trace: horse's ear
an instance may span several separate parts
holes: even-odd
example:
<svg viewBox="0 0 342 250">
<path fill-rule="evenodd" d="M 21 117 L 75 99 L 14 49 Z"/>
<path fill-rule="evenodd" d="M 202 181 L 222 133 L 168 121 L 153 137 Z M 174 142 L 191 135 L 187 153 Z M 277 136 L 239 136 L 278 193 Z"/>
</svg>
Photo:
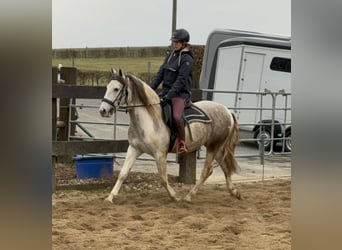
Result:
<svg viewBox="0 0 342 250">
<path fill-rule="evenodd" d="M 111 71 L 112 75 L 113 75 L 117 74 L 116 70 L 112 68 L 111 67 Z"/>
<path fill-rule="evenodd" d="M 119 74 L 122 78 L 123 77 L 123 73 L 121 69 L 119 69 Z"/>
</svg>

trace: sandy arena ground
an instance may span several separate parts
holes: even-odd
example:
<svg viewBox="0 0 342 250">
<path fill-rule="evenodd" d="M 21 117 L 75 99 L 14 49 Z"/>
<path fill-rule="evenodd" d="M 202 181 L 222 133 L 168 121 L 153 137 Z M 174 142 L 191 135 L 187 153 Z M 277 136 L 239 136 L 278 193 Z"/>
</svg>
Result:
<svg viewBox="0 0 342 250">
<path fill-rule="evenodd" d="M 166 192 L 160 185 L 157 174 L 153 173 L 131 172 L 113 204 L 103 201 L 111 189 L 118 172 L 115 171 L 113 180 L 105 187 L 100 189 L 78 190 L 57 190 L 52 197 L 52 243 L 53 249 L 123 249 L 127 250 L 146 249 L 245 249 L 291 249 L 291 179 L 278 179 L 255 182 L 235 183 L 244 198 L 240 201 L 229 195 L 224 184 L 216 183 L 205 184 L 193 199 L 192 203 L 171 201 Z M 188 192 L 192 185 L 176 183 L 177 177 L 169 175 L 169 181 L 181 197 Z M 67 176 L 71 179 L 75 177 L 73 172 L 60 167 L 56 174 Z"/>
</svg>

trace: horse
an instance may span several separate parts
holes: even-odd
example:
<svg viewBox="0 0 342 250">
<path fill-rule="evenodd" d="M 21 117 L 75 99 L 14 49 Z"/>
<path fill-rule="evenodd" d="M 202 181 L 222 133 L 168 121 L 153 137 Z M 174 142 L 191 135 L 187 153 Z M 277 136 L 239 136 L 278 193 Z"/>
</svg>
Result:
<svg viewBox="0 0 342 250">
<path fill-rule="evenodd" d="M 213 171 L 213 162 L 215 159 L 223 171 L 229 193 L 236 198 L 241 199 L 240 192 L 234 187 L 231 179 L 231 175 L 239 170 L 239 166 L 234 156 L 235 148 L 239 142 L 239 126 L 235 115 L 224 105 L 211 101 L 204 100 L 192 103 L 205 112 L 212 121 L 205 123 L 199 121 L 190 123 L 185 129 L 185 140 L 189 153 L 200 149 L 203 144 L 206 148 L 206 156 L 204 166 L 198 181 L 183 198 L 177 197 L 175 190 L 169 185 L 167 175 L 167 154 L 176 152 L 176 145 L 170 151 L 169 146 L 171 129 L 164 123 L 161 105 L 160 98 L 156 92 L 146 83 L 136 76 L 130 73 L 125 73 L 120 69 L 118 72 L 111 68 L 111 77 L 106 89 L 105 95 L 100 104 L 99 111 L 102 117 L 109 117 L 121 107 L 126 109 L 130 117 L 130 125 L 128 131 L 128 140 L 129 144 L 123 166 L 118 176 L 116 183 L 108 196 L 105 200 L 113 202 L 114 197 L 118 195 L 121 185 L 124 182 L 138 157 L 144 153 L 152 156 L 155 160 L 161 183 L 172 200 L 177 201 L 184 200 L 190 202 L 199 189 L 204 183 Z"/>
</svg>

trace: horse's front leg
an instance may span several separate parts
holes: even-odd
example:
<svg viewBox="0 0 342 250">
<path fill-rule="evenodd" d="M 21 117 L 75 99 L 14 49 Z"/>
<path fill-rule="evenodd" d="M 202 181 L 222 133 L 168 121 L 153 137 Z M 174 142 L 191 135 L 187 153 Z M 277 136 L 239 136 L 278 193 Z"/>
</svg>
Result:
<svg viewBox="0 0 342 250">
<path fill-rule="evenodd" d="M 105 200 L 112 202 L 113 202 L 113 200 L 114 196 L 118 195 L 118 193 L 120 189 L 123 182 L 124 182 L 133 166 L 133 165 L 138 157 L 142 154 L 140 151 L 135 148 L 131 146 L 129 146 L 127 151 L 125 161 L 123 166 L 120 172 L 117 180 L 112 190 L 108 196 Z"/>
<path fill-rule="evenodd" d="M 161 153 L 156 156 L 155 157 L 157 167 L 160 178 L 161 183 L 163 187 L 167 190 L 169 197 L 175 201 L 180 201 L 180 198 L 176 197 L 176 193 L 174 189 L 170 186 L 168 182 L 167 169 L 167 162 L 166 160 L 167 154 L 165 154 Z"/>
</svg>

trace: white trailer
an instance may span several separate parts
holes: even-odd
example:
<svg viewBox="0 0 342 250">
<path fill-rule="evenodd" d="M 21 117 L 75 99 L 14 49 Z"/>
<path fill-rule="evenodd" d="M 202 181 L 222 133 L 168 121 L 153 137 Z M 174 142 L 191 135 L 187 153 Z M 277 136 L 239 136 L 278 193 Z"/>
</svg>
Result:
<svg viewBox="0 0 342 250">
<path fill-rule="evenodd" d="M 209 36 L 206 45 L 204 54 L 201 74 L 200 79 L 200 89 L 214 90 L 214 92 L 204 91 L 203 99 L 212 100 L 223 104 L 234 111 L 238 118 L 240 125 L 240 136 L 244 139 L 257 139 L 257 143 L 262 136 L 264 139 L 265 147 L 268 151 L 273 143 L 274 146 L 281 138 L 291 138 L 291 42 L 289 37 L 275 36 L 251 32 L 228 30 L 214 30 Z M 291 139 L 286 139 L 285 144 L 285 151 L 291 151 Z M 274 139 L 272 144 L 270 139 Z"/>
</svg>

